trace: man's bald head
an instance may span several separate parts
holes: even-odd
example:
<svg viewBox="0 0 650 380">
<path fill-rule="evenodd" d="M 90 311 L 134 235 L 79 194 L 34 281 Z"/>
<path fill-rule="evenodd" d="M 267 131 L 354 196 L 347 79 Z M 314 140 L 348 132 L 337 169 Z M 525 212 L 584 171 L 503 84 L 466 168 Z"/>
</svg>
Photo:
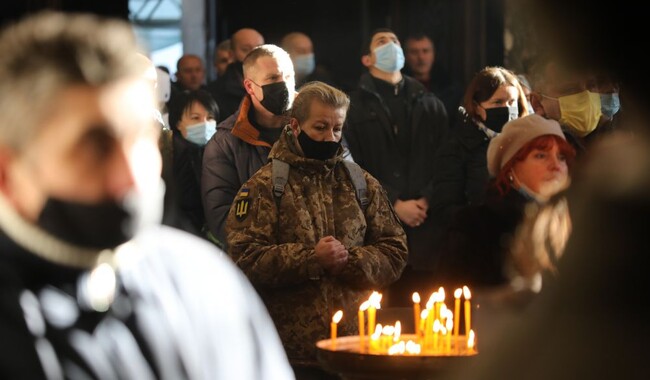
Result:
<svg viewBox="0 0 650 380">
<path fill-rule="evenodd" d="M 264 44 L 264 38 L 259 32 L 251 28 L 243 28 L 235 32 L 231 37 L 231 47 L 236 61 L 243 62 L 247 54 L 254 48 Z"/>
<path fill-rule="evenodd" d="M 301 32 L 291 32 L 283 37 L 281 41 L 281 47 L 289 53 L 292 58 L 295 56 L 309 54 L 313 53 L 313 45 L 311 39 L 305 34 Z"/>
</svg>

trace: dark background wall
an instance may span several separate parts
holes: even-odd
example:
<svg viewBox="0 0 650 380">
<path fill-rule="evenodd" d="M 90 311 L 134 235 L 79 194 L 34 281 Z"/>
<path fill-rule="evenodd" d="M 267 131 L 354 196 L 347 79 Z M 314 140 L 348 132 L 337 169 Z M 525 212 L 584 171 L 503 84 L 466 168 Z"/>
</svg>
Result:
<svg viewBox="0 0 650 380">
<path fill-rule="evenodd" d="M 228 38 L 233 32 L 243 27 L 252 27 L 261 32 L 269 43 L 278 43 L 283 35 L 292 31 L 302 31 L 310 35 L 314 43 L 317 61 L 329 67 L 339 85 L 346 90 L 353 88 L 364 69 L 360 61 L 362 43 L 373 29 L 380 27 L 388 27 L 394 30 L 402 41 L 409 33 L 424 32 L 434 40 L 437 48 L 437 63 L 457 82 L 464 85 L 476 71 L 487 65 L 502 65 L 504 53 L 503 46 L 503 0 L 412 0 L 408 1 L 390 0 L 335 0 L 310 2 L 308 7 L 304 1 L 290 0 L 279 0 L 256 3 L 253 7 L 250 2 L 227 0 L 216 0 L 216 35 L 218 41 Z"/>
<path fill-rule="evenodd" d="M 278 43 L 283 35 L 292 31 L 302 31 L 310 35 L 314 42 L 317 60 L 329 68 L 336 82 L 345 90 L 353 89 L 364 69 L 360 61 L 362 43 L 373 29 L 380 27 L 391 27 L 402 41 L 410 33 L 424 32 L 434 40 L 437 50 L 436 64 L 456 82 L 464 86 L 476 71 L 487 65 L 502 65 L 504 61 L 503 31 L 504 27 L 504 0 L 335 0 L 307 2 L 296 0 L 251 1 L 229 0 L 206 0 L 206 9 L 215 9 L 216 15 L 205 15 L 208 22 L 208 35 L 216 36 L 216 42 L 226 39 L 235 31 L 243 27 L 251 27 L 260 31 L 269 43 Z M 128 0 L 25 0 L 8 2 L 1 5 L 0 19 L 3 23 L 17 18 L 22 15 L 46 8 L 68 11 L 82 11 L 128 19 Z"/>
</svg>

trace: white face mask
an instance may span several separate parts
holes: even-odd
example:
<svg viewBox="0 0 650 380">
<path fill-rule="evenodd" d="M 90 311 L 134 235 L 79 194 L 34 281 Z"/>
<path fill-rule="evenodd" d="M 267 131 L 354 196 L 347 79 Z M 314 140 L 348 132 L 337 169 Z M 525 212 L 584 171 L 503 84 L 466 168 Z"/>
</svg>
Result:
<svg viewBox="0 0 650 380">
<path fill-rule="evenodd" d="M 310 75 L 314 71 L 315 67 L 315 58 L 313 53 L 309 53 L 311 54 L 297 55 L 293 58 L 293 63 L 296 76 L 302 77 Z"/>
<path fill-rule="evenodd" d="M 191 125 L 186 128 L 187 134 L 185 138 L 189 141 L 197 145 L 204 146 L 211 137 L 215 134 L 217 125 L 215 120 L 210 120 L 208 121 L 199 123 Z"/>
<path fill-rule="evenodd" d="M 374 65 L 379 70 L 390 73 L 396 72 L 400 70 L 404 67 L 405 59 L 402 48 L 393 42 L 390 42 L 376 48 L 374 50 L 376 61 Z"/>
</svg>

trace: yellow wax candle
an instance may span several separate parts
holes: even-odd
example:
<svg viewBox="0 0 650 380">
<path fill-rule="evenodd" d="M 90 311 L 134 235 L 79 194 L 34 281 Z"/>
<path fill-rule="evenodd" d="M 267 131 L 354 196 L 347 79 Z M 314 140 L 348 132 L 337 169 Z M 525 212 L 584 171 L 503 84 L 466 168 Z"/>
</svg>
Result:
<svg viewBox="0 0 650 380">
<path fill-rule="evenodd" d="M 420 305 L 420 296 L 418 292 L 414 292 L 412 296 L 412 300 L 414 304 L 413 306 L 414 320 L 414 330 L 416 336 L 419 336 L 419 320 L 421 311 L 420 310 L 421 306 Z"/>
<path fill-rule="evenodd" d="M 360 351 L 363 352 L 365 351 L 365 343 L 364 345 L 365 339 L 364 337 L 365 333 L 365 312 L 368 308 L 369 307 L 369 303 L 368 301 L 364 301 L 360 306 L 359 308 L 358 315 L 359 333 Z"/>
<path fill-rule="evenodd" d="M 465 334 L 469 334 L 469 332 L 471 329 L 471 293 L 468 287 L 464 285 L 463 290 L 465 300 L 464 304 L 465 320 Z"/>
<path fill-rule="evenodd" d="M 427 331 L 427 322 L 429 315 L 429 309 L 424 309 L 420 315 L 420 331 L 422 331 L 422 336 L 421 334 L 422 340 L 421 344 L 426 350 L 426 345 L 428 344 L 429 334 Z"/>
<path fill-rule="evenodd" d="M 462 295 L 462 290 L 463 289 L 459 288 L 454 291 L 455 304 L 454 311 L 454 340 L 456 345 L 457 353 L 459 350 L 459 346 L 458 342 L 460 318 L 460 298 Z"/>
<path fill-rule="evenodd" d="M 343 314 L 342 310 L 338 310 L 334 315 L 332 319 L 331 326 L 331 345 L 334 350 L 336 347 L 337 329 L 337 325 L 340 321 L 342 318 Z"/>
<path fill-rule="evenodd" d="M 369 302 L 368 313 L 368 334 L 371 335 L 374 333 L 375 325 L 376 310 L 380 308 L 380 303 L 382 296 L 379 292 L 373 291 L 368 301 Z"/>
<path fill-rule="evenodd" d="M 475 351 L 475 334 L 473 330 L 470 330 L 468 335 L 467 344 L 467 350 L 469 354 L 476 352 Z"/>
<path fill-rule="evenodd" d="M 439 336 L 441 329 L 441 324 L 440 322 L 437 318 L 434 322 L 433 327 L 433 349 L 434 353 L 438 351 L 439 340 Z"/>
<path fill-rule="evenodd" d="M 451 356 L 451 340 L 453 324 L 453 320 L 451 316 L 446 319 L 446 353 Z"/>
<path fill-rule="evenodd" d="M 443 287 L 440 287 L 437 293 L 438 295 L 436 305 L 436 313 L 435 318 L 440 320 L 442 323 L 442 317 L 440 312 L 441 308 L 444 304 L 445 298 L 445 292 Z"/>
<path fill-rule="evenodd" d="M 381 324 L 378 324 L 376 329 L 374 333 L 370 336 L 370 353 L 379 351 L 381 332 L 382 332 L 382 328 Z"/>
</svg>

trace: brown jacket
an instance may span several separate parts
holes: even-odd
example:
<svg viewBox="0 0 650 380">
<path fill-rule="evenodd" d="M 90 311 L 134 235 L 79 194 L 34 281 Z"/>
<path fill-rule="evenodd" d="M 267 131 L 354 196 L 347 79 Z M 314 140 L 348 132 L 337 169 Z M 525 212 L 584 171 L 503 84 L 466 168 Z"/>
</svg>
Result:
<svg viewBox="0 0 650 380">
<path fill-rule="evenodd" d="M 241 188 L 229 213 L 226 225 L 230 255 L 259 291 L 277 327 L 289 358 L 294 362 L 315 360 L 315 342 L 328 337 L 331 318 L 338 308 L 343 310 L 344 316 L 339 326 L 339 335 L 352 335 L 357 333 L 357 313 L 359 305 L 367 298 L 372 290 L 382 288 L 398 279 L 406 263 L 407 250 L 405 233 L 384 191 L 377 180 L 366 172 L 369 203 L 364 215 L 355 195 L 354 187 L 342 162 L 342 148 L 336 157 L 325 161 L 309 159 L 304 157 L 291 130 L 287 128 L 273 148 L 269 157 L 281 159 L 290 165 L 289 177 L 278 210 L 272 188 L 272 162 L 263 167 Z M 348 250 L 350 255 L 346 266 L 336 277 L 323 272 L 315 258 L 314 248 L 320 239 L 329 235 L 335 236 Z"/>
</svg>

